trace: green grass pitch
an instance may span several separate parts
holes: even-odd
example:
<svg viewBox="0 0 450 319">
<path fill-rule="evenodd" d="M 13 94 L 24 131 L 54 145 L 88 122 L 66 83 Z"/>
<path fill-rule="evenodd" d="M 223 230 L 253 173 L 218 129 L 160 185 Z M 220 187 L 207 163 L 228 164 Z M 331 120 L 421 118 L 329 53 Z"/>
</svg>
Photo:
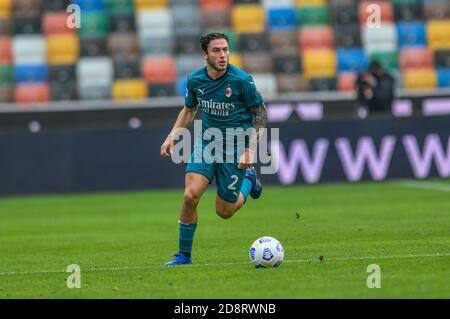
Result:
<svg viewBox="0 0 450 319">
<path fill-rule="evenodd" d="M 448 179 L 412 183 L 397 181 L 379 183 L 323 184 L 312 186 L 266 187 L 260 200 L 250 200 L 231 220 L 222 220 L 214 212 L 215 189 L 211 187 L 202 199 L 199 208 L 199 222 L 194 243 L 192 266 L 169 268 L 161 266 L 177 251 L 178 229 L 177 220 L 183 190 L 169 191 L 0 198 L 0 298 L 275 298 L 450 298 L 450 184 Z M 249 263 L 248 250 L 253 241 L 264 234 L 280 240 L 285 249 L 285 262 L 277 269 L 256 269 Z M 77 263 L 81 269 L 81 289 L 69 289 L 66 285 L 68 274 L 66 266 Z M 368 275 L 367 266 L 375 263 L 381 268 L 381 288 L 367 288 Z"/>
</svg>

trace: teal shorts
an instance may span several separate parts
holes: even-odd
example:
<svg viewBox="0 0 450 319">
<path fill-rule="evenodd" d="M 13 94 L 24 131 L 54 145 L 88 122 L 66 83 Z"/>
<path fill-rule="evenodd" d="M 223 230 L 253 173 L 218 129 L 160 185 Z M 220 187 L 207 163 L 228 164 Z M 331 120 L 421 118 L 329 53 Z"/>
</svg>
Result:
<svg viewBox="0 0 450 319">
<path fill-rule="evenodd" d="M 238 164 L 234 163 L 218 163 L 212 162 L 212 163 L 204 161 L 199 163 L 194 162 L 195 152 L 198 152 L 202 149 L 199 147 L 194 147 L 194 151 L 186 168 L 185 173 L 197 173 L 206 177 L 210 184 L 216 177 L 217 192 L 218 196 L 227 202 L 233 203 L 237 202 L 242 184 L 245 176 L 245 169 L 238 169 Z"/>
</svg>

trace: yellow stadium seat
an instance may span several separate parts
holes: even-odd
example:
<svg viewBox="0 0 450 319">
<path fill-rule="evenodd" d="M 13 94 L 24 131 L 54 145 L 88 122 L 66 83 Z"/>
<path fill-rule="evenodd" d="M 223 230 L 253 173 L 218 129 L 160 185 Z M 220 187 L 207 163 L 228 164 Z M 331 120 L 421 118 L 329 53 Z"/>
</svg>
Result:
<svg viewBox="0 0 450 319">
<path fill-rule="evenodd" d="M 331 49 L 312 49 L 303 51 L 302 57 L 302 61 L 304 69 L 304 74 L 307 78 L 318 77 L 331 77 L 336 75 L 336 52 Z"/>
<path fill-rule="evenodd" d="M 437 78 L 435 69 L 429 68 L 420 68 L 416 69 L 408 69 L 403 72 L 403 80 L 405 89 L 415 90 L 426 89 L 435 89 L 437 84 Z"/>
<path fill-rule="evenodd" d="M 433 49 L 436 50 L 450 49 L 450 20 L 436 20 L 434 21 L 429 21 L 427 24 L 427 34 L 429 46 Z"/>
<path fill-rule="evenodd" d="M 0 19 L 5 18 L 9 18 L 11 17 L 12 5 L 12 1 L 10 0 L 0 0 Z"/>
<path fill-rule="evenodd" d="M 65 34 L 67 35 L 52 35 L 47 38 L 47 59 L 48 63 L 52 65 L 65 64 L 76 64 L 77 60 L 79 56 L 79 43 L 77 35 Z"/>
<path fill-rule="evenodd" d="M 232 20 L 233 28 L 236 33 L 257 33 L 265 31 L 265 14 L 264 10 L 262 6 L 258 5 L 248 4 L 250 5 L 235 5 L 232 10 Z"/>
<path fill-rule="evenodd" d="M 148 97 L 148 89 L 147 85 L 144 80 L 140 79 L 121 79 L 123 80 L 118 80 L 114 82 L 113 89 L 113 96 L 114 100 L 142 100 Z"/>
<path fill-rule="evenodd" d="M 140 11 L 150 9 L 157 9 L 168 8 L 168 0 L 134 0 L 135 2 L 135 7 L 137 11 Z"/>
<path fill-rule="evenodd" d="M 325 5 L 327 4 L 327 0 L 295 0 L 295 5 L 296 7 L 307 6 L 318 6 Z"/>
<path fill-rule="evenodd" d="M 230 54 L 229 59 L 229 63 L 239 68 L 242 68 L 242 60 L 240 55 L 238 54 Z"/>
</svg>

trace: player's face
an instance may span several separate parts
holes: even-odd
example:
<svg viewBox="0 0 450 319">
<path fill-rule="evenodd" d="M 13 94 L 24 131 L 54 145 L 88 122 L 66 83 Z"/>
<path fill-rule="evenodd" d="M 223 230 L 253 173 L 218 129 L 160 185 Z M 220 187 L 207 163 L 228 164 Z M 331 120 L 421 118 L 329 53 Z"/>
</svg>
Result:
<svg viewBox="0 0 450 319">
<path fill-rule="evenodd" d="M 208 66 L 218 72 L 226 71 L 228 65 L 229 59 L 229 55 L 228 44 L 225 39 L 217 39 L 211 41 L 208 45 L 207 52 L 203 54 Z"/>
</svg>

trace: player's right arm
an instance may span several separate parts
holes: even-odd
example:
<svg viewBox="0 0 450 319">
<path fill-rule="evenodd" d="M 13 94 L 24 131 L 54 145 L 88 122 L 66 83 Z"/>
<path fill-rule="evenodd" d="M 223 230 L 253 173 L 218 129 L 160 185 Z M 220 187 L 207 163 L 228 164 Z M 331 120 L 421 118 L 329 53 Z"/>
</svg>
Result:
<svg viewBox="0 0 450 319">
<path fill-rule="evenodd" d="M 171 155 L 173 150 L 174 144 L 174 138 L 176 134 L 179 129 L 188 128 L 192 122 L 195 116 L 197 111 L 197 107 L 193 107 L 191 108 L 184 106 L 180 112 L 174 125 L 171 131 L 164 142 L 161 147 L 161 156 L 166 157 Z"/>
</svg>

